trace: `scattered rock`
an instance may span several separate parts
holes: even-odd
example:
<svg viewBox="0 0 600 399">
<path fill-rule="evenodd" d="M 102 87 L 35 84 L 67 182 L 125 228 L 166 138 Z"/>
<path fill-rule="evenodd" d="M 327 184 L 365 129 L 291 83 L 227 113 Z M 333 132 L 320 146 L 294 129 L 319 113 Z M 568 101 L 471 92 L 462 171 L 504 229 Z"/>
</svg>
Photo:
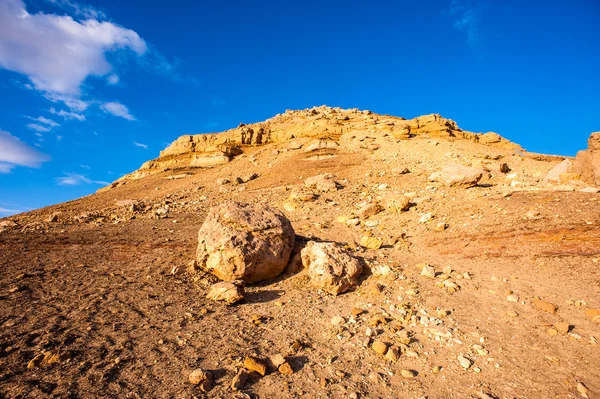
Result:
<svg viewBox="0 0 600 399">
<path fill-rule="evenodd" d="M 476 186 L 479 181 L 482 177 L 484 172 L 482 168 L 469 167 L 457 164 L 451 164 L 443 167 L 440 173 L 439 178 L 449 186 L 454 187 L 468 188 Z"/>
<path fill-rule="evenodd" d="M 244 360 L 243 367 L 252 372 L 256 372 L 262 376 L 265 376 L 267 372 L 267 364 L 262 360 L 254 357 L 248 356 L 246 356 Z"/>
<path fill-rule="evenodd" d="M 388 345 L 382 341 L 378 340 L 375 340 L 372 345 L 372 349 L 377 353 L 380 355 L 384 356 L 386 353 L 388 349 Z"/>
<path fill-rule="evenodd" d="M 334 316 L 331 320 L 331 324 L 335 326 L 337 326 L 341 325 L 345 323 L 345 319 L 343 317 L 339 316 Z"/>
<path fill-rule="evenodd" d="M 554 304 L 539 299 L 535 299 L 534 301 L 534 305 L 539 309 L 552 314 L 556 314 L 558 307 Z"/>
<path fill-rule="evenodd" d="M 465 368 L 463 369 L 468 369 L 471 367 L 472 363 L 473 362 L 469 359 L 461 355 L 457 357 L 457 359 L 461 367 Z"/>
<path fill-rule="evenodd" d="M 448 224 L 444 222 L 439 222 L 434 229 L 436 232 L 440 232 L 446 230 L 448 228 Z"/>
<path fill-rule="evenodd" d="M 435 278 L 435 268 L 432 266 L 425 264 L 423 264 L 421 274 L 421 276 L 431 278 Z"/>
<path fill-rule="evenodd" d="M 577 390 L 581 397 L 582 396 L 583 398 L 587 398 L 590 396 L 588 395 L 590 391 L 589 390 L 582 382 L 578 382 L 577 385 Z"/>
<path fill-rule="evenodd" d="M 284 271 L 288 263 L 295 240 L 295 233 L 290 222 L 280 211 L 265 205 L 257 205 L 227 202 L 218 206 L 211 208 L 199 232 L 199 243 L 197 251 L 197 259 L 200 266 L 225 281 L 242 280 L 246 283 L 254 283 L 274 278 Z"/>
<path fill-rule="evenodd" d="M 367 236 L 362 236 L 364 237 L 361 237 L 360 245 L 366 248 L 371 249 L 377 250 L 378 249 L 382 246 L 383 242 L 380 240 L 376 238 Z"/>
<path fill-rule="evenodd" d="M 213 377 L 211 373 L 203 371 L 202 369 L 196 369 L 190 373 L 188 378 L 190 383 L 195 385 L 199 385 L 202 391 L 207 392 L 211 390 L 212 386 Z"/>
<path fill-rule="evenodd" d="M 207 295 L 207 298 L 217 301 L 223 301 L 230 305 L 240 301 L 244 299 L 245 294 L 243 281 L 238 280 L 233 282 L 220 282 L 213 285 L 210 289 Z"/>
<path fill-rule="evenodd" d="M 424 213 L 420 218 L 418 222 L 422 224 L 429 222 L 433 217 L 432 213 Z"/>
<path fill-rule="evenodd" d="M 237 373 L 233 378 L 231 382 L 231 388 L 234 390 L 242 390 L 245 386 L 248 375 L 248 374 L 244 369 L 240 369 Z"/>
<path fill-rule="evenodd" d="M 308 269 L 308 274 L 313 284 L 319 288 L 333 295 L 337 295 L 347 291 L 358 284 L 358 278 L 362 272 L 363 268 L 360 262 L 349 254 L 335 243 L 321 243 L 310 241 L 301 252 L 303 266 Z"/>
<path fill-rule="evenodd" d="M 285 358 L 280 354 L 276 354 L 269 357 L 270 367 L 271 365 L 273 369 L 277 369 L 286 362 Z"/>
<path fill-rule="evenodd" d="M 385 353 L 385 358 L 389 361 L 393 363 L 397 362 L 400 356 L 400 351 L 397 347 L 393 346 L 388 349 L 386 355 Z"/>
<path fill-rule="evenodd" d="M 588 317 L 593 322 L 597 324 L 600 324 L 600 309 L 587 309 L 585 313 L 586 317 Z"/>
<path fill-rule="evenodd" d="M 569 323 L 563 322 L 558 322 L 554 324 L 554 329 L 560 334 L 564 335 L 568 334 L 572 327 Z"/>
<path fill-rule="evenodd" d="M 401 376 L 405 378 L 415 378 L 418 374 L 416 371 L 412 370 L 402 369 L 401 372 Z"/>
<path fill-rule="evenodd" d="M 362 219 L 366 219 L 377 214 L 381 212 L 382 210 L 381 206 L 376 202 L 372 202 L 365 205 L 359 209 L 356 213 L 357 216 Z"/>
<path fill-rule="evenodd" d="M 284 375 L 290 375 L 294 373 L 294 372 L 291 366 L 288 362 L 284 362 L 283 364 L 278 367 L 279 372 Z"/>
<path fill-rule="evenodd" d="M 409 198 L 402 194 L 396 193 L 390 193 L 385 195 L 382 199 L 382 204 L 385 209 L 390 212 L 395 213 L 400 213 L 409 210 L 410 202 Z"/>
<path fill-rule="evenodd" d="M 313 188 L 319 191 L 323 192 L 336 191 L 339 189 L 339 184 L 332 178 L 334 178 L 333 174 L 329 173 L 326 173 L 318 175 L 305 179 L 304 186 L 308 188 Z"/>
</svg>

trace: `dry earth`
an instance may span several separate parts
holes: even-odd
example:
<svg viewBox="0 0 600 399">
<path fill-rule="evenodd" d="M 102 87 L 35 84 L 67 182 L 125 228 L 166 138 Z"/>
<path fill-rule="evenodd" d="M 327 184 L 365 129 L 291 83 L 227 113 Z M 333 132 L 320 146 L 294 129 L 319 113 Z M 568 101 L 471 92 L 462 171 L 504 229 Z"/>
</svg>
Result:
<svg viewBox="0 0 600 399">
<path fill-rule="evenodd" d="M 269 143 L 242 146 L 242 152 L 227 162 L 203 168 L 165 168 L 122 180 L 112 188 L 77 200 L 0 220 L 0 398 L 483 398 L 595 398 L 600 391 L 599 325 L 588 310 L 600 308 L 600 195 L 576 179 L 553 185 L 543 178 L 562 158 L 530 154 L 512 146 L 489 146 L 470 139 L 421 134 L 400 140 L 392 133 L 363 131 L 368 134 L 351 139 L 331 138 L 339 147 L 322 146 L 308 153 L 290 137 Z M 186 271 L 197 250 L 198 231 L 209 209 L 228 200 L 269 204 L 284 211 L 297 233 L 297 247 L 309 240 L 339 242 L 368 265 L 357 289 L 335 297 L 313 287 L 304 271 L 284 274 L 273 280 L 246 287 L 246 300 L 231 306 L 205 298 L 215 278 L 207 273 Z M 248 355 L 263 358 L 282 354 L 292 367 L 292 375 L 274 371 L 263 377 L 253 372 L 241 392 L 231 390 L 231 381 Z M 449 163 L 488 168 L 477 187 L 453 187 L 430 176 Z M 408 195 L 411 205 L 407 211 L 396 213 L 387 210 L 355 221 L 358 208 L 394 192 Z M 329 172 L 339 184 L 337 191 L 317 192 L 303 187 L 306 178 Z M 199 368 L 213 374 L 214 387 L 207 392 L 187 380 L 192 371 Z M 400 349 L 395 363 L 372 348 L 376 341 Z M 300 189 L 316 194 L 311 201 L 289 201 L 290 193 Z M 557 306 L 555 314 L 536 305 L 537 298 Z M 434 267 L 435 277 L 422 276 L 423 262 Z M 239 184 L 234 179 L 254 173 L 259 177 Z M 361 247 L 369 236 L 379 249 Z M 501 162 L 510 168 L 499 172 Z"/>
</svg>

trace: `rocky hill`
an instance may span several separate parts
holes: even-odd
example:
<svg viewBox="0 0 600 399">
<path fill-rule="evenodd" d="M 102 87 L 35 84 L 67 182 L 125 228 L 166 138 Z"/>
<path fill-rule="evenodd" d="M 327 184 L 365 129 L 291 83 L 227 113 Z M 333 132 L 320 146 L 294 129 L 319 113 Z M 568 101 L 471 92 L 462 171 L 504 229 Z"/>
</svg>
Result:
<svg viewBox="0 0 600 399">
<path fill-rule="evenodd" d="M 594 398 L 600 391 L 600 363 L 595 355 L 600 334 L 600 151 L 597 132 L 590 137 L 589 147 L 573 158 L 530 153 L 494 133 L 463 132 L 453 121 L 434 114 L 408 120 L 364 111 L 321 107 L 300 111 L 289 111 L 260 123 L 241 125 L 224 133 L 181 136 L 156 159 L 91 196 L 0 220 L 0 398 L 90 397 L 163 398 L 504 398 Z"/>
</svg>

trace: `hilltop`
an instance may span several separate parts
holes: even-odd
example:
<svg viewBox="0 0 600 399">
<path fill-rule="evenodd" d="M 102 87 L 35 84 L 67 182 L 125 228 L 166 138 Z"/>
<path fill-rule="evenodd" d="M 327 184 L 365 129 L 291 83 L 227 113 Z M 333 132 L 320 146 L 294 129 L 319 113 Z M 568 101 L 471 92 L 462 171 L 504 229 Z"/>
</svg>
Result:
<svg viewBox="0 0 600 399">
<path fill-rule="evenodd" d="M 180 136 L 156 158 L 91 196 L 0 220 L 0 304 L 0 398 L 75 397 L 255 398 L 294 397 L 326 398 L 592 398 L 600 392 L 600 364 L 596 356 L 600 322 L 600 135 L 592 134 L 588 147 L 573 158 L 530 153 L 494 132 L 478 133 L 461 130 L 455 122 L 436 114 L 409 119 L 353 109 L 322 107 L 286 112 L 260 123 L 244 124 L 222 133 Z M 286 270 L 276 277 L 246 285 L 243 299 L 231 305 L 206 297 L 219 279 L 202 264 L 203 239 L 217 227 L 202 225 L 219 205 L 234 202 L 280 211 L 295 232 Z M 305 249 L 322 242 L 336 243 L 338 250 L 361 263 L 362 273 L 338 296 L 315 284 L 305 265 Z M 246 357 L 269 360 L 265 377 L 254 371 L 236 391 L 231 381 L 249 366 Z M 247 234 L 255 238 L 272 227 L 260 225 Z M 200 369 L 213 375 L 211 390 L 204 382 Z M 277 358 L 290 368 L 272 367 Z"/>
</svg>

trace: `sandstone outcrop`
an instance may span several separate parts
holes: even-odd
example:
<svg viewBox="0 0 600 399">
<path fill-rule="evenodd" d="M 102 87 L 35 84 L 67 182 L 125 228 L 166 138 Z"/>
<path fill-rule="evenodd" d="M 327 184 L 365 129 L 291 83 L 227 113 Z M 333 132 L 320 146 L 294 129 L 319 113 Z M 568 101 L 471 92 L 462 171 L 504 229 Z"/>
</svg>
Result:
<svg viewBox="0 0 600 399">
<path fill-rule="evenodd" d="M 600 186 L 600 132 L 593 132 L 588 139 L 588 150 L 583 150 L 578 152 L 573 163 L 573 172 L 579 174 L 580 178 L 587 183 Z"/>
<path fill-rule="evenodd" d="M 301 252 L 302 262 L 303 266 L 308 270 L 308 274 L 313 285 L 332 295 L 338 295 L 347 291 L 357 285 L 359 276 L 361 275 L 363 268 L 359 260 L 351 256 L 338 245 L 334 243 L 326 242 L 321 243 L 310 241 L 306 245 Z"/>
<path fill-rule="evenodd" d="M 143 164 L 140 169 L 120 179 L 108 188 L 113 187 L 126 180 L 136 179 L 167 170 L 181 168 L 201 168 L 212 167 L 229 162 L 248 147 L 290 141 L 290 149 L 301 149 L 307 154 L 331 153 L 340 149 L 340 143 L 345 142 L 352 148 L 355 142 L 348 137 L 357 138 L 361 148 L 377 149 L 377 145 L 371 142 L 377 137 L 390 136 L 400 140 L 406 140 L 420 136 L 424 137 L 467 140 L 477 143 L 507 149 L 521 149 L 518 145 L 511 142 L 492 132 L 481 134 L 461 130 L 456 123 L 437 114 L 424 115 L 410 120 L 400 117 L 382 115 L 356 109 L 345 109 L 322 106 L 297 111 L 288 110 L 263 122 L 251 124 L 241 124 L 236 128 L 219 133 L 185 135 L 180 137 L 160 153 L 159 157 Z M 321 160 L 322 155 L 311 155 Z"/>
<path fill-rule="evenodd" d="M 254 283 L 273 278 L 282 273 L 287 266 L 294 243 L 295 237 L 294 229 L 289 221 L 280 211 L 268 206 L 247 204 L 232 202 L 227 202 L 218 206 L 211 208 L 199 232 L 197 254 L 197 260 L 200 267 L 212 273 L 221 279 L 227 281 L 242 280 L 246 283 Z"/>
</svg>

